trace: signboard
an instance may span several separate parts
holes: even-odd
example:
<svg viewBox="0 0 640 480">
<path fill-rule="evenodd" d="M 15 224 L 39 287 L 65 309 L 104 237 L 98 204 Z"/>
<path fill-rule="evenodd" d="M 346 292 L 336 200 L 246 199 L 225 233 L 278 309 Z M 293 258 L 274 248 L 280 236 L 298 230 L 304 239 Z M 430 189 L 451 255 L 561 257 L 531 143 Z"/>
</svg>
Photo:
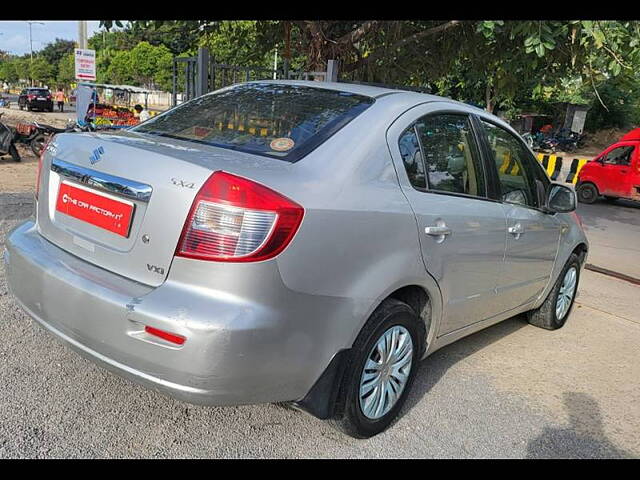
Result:
<svg viewBox="0 0 640 480">
<path fill-rule="evenodd" d="M 79 80 L 85 80 L 96 81 L 95 50 L 87 49 L 75 49 L 75 78 Z"/>
<path fill-rule="evenodd" d="M 577 110 L 574 114 L 571 131 L 577 133 L 582 134 L 586 118 L 586 110 Z"/>
</svg>

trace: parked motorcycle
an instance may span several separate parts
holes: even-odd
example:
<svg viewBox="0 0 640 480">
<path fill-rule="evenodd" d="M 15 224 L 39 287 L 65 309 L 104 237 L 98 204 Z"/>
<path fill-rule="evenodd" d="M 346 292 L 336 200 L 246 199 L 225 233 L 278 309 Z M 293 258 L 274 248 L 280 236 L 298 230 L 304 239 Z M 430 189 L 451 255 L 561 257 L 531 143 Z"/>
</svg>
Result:
<svg viewBox="0 0 640 480">
<path fill-rule="evenodd" d="M 0 122 L 0 156 L 5 155 L 11 155 L 12 159 L 17 162 L 21 162 L 21 158 L 17 149 L 15 145 L 15 132 L 11 128 Z M 0 112 L 0 119 L 2 115 Z"/>
<path fill-rule="evenodd" d="M 40 155 L 50 136 L 61 133 L 73 130 L 68 128 L 64 129 L 57 128 L 49 125 L 39 123 L 35 121 L 31 123 L 20 123 L 16 126 L 17 136 L 16 142 L 17 141 L 28 145 L 36 156 Z"/>
</svg>

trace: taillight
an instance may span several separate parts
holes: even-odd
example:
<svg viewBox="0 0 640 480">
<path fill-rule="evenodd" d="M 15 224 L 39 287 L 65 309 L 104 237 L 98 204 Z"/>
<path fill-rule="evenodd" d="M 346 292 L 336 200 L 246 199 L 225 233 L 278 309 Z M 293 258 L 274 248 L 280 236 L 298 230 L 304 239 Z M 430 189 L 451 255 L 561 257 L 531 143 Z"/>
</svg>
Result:
<svg viewBox="0 0 640 480">
<path fill-rule="evenodd" d="M 36 96 L 34 95 L 28 95 L 28 100 L 32 100 L 36 98 Z"/>
<path fill-rule="evenodd" d="M 40 184 L 40 180 L 41 170 L 43 161 L 44 149 L 43 151 L 39 157 L 36 176 L 35 195 L 35 199 L 38 200 Z"/>
<path fill-rule="evenodd" d="M 182 232 L 176 253 L 177 256 L 206 260 L 234 262 L 249 262 L 265 260 L 273 257 L 282 252 L 291 241 L 300 226 L 304 213 L 303 207 L 286 197 L 265 186 L 250 180 L 221 171 L 215 171 L 208 179 L 197 194 Z"/>
<path fill-rule="evenodd" d="M 40 184 L 40 179 L 42 166 L 44 159 L 44 155 L 46 151 L 48 144 L 52 141 L 55 135 L 48 138 L 45 143 L 40 153 L 38 163 L 36 176 L 35 195 L 35 199 L 38 200 Z"/>
</svg>

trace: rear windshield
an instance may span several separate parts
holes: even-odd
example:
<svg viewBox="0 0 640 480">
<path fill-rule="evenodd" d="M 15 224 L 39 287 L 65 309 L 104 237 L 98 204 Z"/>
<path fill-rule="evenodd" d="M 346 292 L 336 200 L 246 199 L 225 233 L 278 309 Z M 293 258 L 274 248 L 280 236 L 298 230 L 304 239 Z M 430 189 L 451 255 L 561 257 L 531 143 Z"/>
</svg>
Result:
<svg viewBox="0 0 640 480">
<path fill-rule="evenodd" d="M 139 132 L 164 136 L 283 159 L 289 161 L 296 161 L 314 149 L 375 102 L 373 98 L 346 92 L 303 86 L 275 84 L 245 84 L 194 99 L 144 123 L 130 130 Z"/>
<path fill-rule="evenodd" d="M 45 96 L 50 95 L 50 94 L 49 90 L 43 89 L 29 89 L 28 92 L 28 94 L 43 96 Z"/>
</svg>

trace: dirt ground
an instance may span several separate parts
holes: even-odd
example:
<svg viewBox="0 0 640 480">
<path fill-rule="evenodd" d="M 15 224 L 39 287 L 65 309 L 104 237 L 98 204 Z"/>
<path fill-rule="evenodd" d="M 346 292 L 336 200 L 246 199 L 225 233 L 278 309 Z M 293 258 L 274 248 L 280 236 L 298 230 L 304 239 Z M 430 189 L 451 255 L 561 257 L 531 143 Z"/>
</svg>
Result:
<svg viewBox="0 0 640 480">
<path fill-rule="evenodd" d="M 14 162 L 10 155 L 0 156 L 0 192 L 9 192 L 16 193 L 33 191 L 35 181 L 38 159 L 27 145 L 21 144 L 17 144 L 16 146 L 22 158 L 22 162 Z M 0 109 L 0 121 L 6 125 L 13 127 L 19 122 L 28 122 L 35 121 L 61 128 L 65 127 L 68 118 L 72 117 L 74 114 L 62 113 L 53 113 L 21 111 L 17 109 Z"/>
<path fill-rule="evenodd" d="M 9 155 L 0 157 L 0 192 L 8 192 L 15 193 L 30 192 L 34 189 L 38 160 L 29 147 L 25 145 L 17 145 L 17 148 L 22 158 L 22 162 L 14 162 Z"/>
</svg>

